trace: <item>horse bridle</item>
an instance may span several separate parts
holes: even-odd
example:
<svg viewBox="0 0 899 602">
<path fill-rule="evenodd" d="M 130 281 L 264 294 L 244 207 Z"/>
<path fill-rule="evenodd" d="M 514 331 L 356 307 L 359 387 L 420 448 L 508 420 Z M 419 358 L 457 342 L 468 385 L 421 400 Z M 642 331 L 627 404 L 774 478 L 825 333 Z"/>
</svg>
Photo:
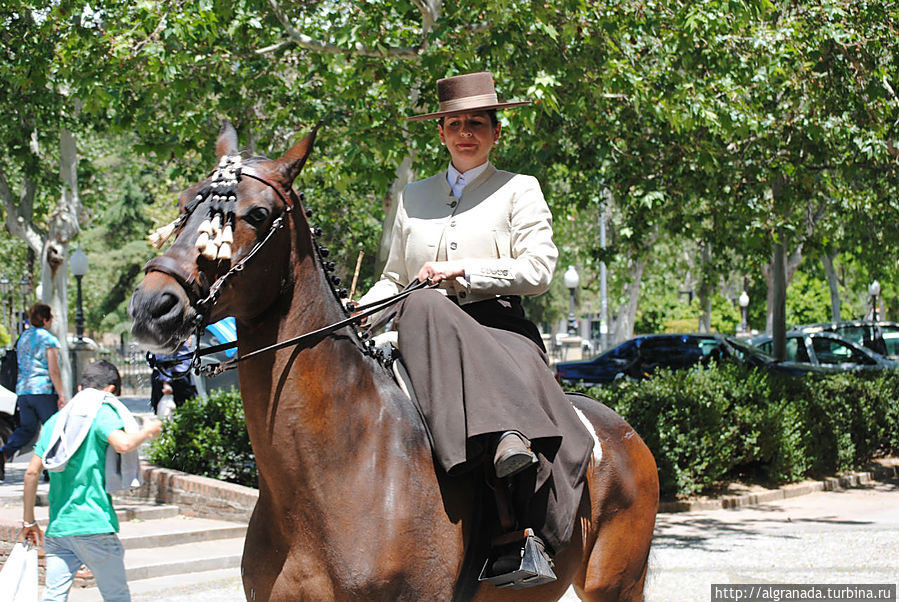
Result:
<svg viewBox="0 0 899 602">
<path fill-rule="evenodd" d="M 224 157 L 221 166 L 214 171 L 210 179 L 215 180 L 225 166 L 234 172 L 234 180 L 228 182 L 230 190 L 220 191 L 236 196 L 236 187 L 243 176 L 259 181 L 273 190 L 287 209 L 274 220 L 265 236 L 261 240 L 257 240 L 252 249 L 209 287 L 204 285 L 202 272 L 199 279 L 182 268 L 177 261 L 165 255 L 158 256 L 145 263 L 144 272 L 159 271 L 175 279 L 186 293 L 203 327 L 206 313 L 216 302 L 221 288 L 233 277 L 244 269 L 244 265 L 263 248 L 284 225 L 284 216 L 289 214 L 293 209 L 295 204 L 300 204 L 301 200 L 292 187 L 287 191 L 278 183 L 263 176 L 251 167 L 240 165 L 239 157 L 233 155 Z M 195 209 L 210 197 L 220 197 L 205 188 L 186 207 L 184 212 L 179 220 L 177 234 L 182 231 L 187 220 Z"/>
<path fill-rule="evenodd" d="M 236 368 L 238 363 L 260 354 L 302 344 L 313 346 L 334 332 L 349 325 L 358 326 L 363 319 L 398 302 L 416 290 L 437 285 L 415 280 L 399 293 L 376 302 L 360 306 L 350 303 L 342 307 L 349 317 L 317 330 L 251 352 L 214 365 L 201 366 L 201 357 L 236 347 L 235 341 L 201 349 L 199 345 L 200 336 L 207 323 L 208 313 L 216 303 L 221 290 L 274 236 L 285 224 L 284 217 L 292 212 L 296 204 L 302 207 L 303 195 L 296 193 L 292 186 L 287 191 L 278 183 L 263 176 L 249 166 L 240 166 L 239 158 L 235 158 L 237 169 L 232 191 L 236 196 L 236 185 L 243 176 L 256 180 L 272 189 L 284 204 L 286 210 L 274 220 L 265 236 L 256 242 L 249 252 L 207 287 L 197 278 L 185 270 L 173 259 L 164 255 L 149 260 L 143 269 L 145 273 L 157 271 L 172 277 L 186 293 L 196 313 L 195 322 L 197 348 L 192 354 L 171 358 L 173 362 L 193 357 L 192 366 L 195 372 L 202 372 L 208 376 L 215 376 L 227 370 Z M 356 333 L 363 342 L 363 351 L 385 362 L 390 359 L 377 352 L 367 332 Z M 191 212 L 207 198 L 201 194 L 185 207 L 185 212 L 179 222 L 179 235 Z M 320 266 L 324 269 L 327 250 L 319 245 L 312 235 Z M 213 174 L 213 179 L 222 168 L 221 164 Z M 223 165 L 231 165 L 227 157 L 223 161 Z M 311 216 L 311 211 L 305 210 L 306 217 Z M 341 290 L 338 298 L 345 296 Z M 340 283 L 332 279 L 331 283 Z"/>
</svg>

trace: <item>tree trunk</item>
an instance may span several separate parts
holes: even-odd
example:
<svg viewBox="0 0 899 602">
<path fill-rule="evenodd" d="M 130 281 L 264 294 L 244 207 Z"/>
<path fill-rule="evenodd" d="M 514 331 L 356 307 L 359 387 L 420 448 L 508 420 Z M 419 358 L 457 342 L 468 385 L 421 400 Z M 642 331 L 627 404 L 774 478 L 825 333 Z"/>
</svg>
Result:
<svg viewBox="0 0 899 602">
<path fill-rule="evenodd" d="M 831 306 L 831 317 L 832 321 L 837 322 L 841 321 L 841 303 L 838 286 L 838 281 L 834 267 L 833 261 L 837 254 L 837 251 L 831 252 L 825 251 L 822 255 L 821 260 L 824 266 L 830 294 Z"/>
<path fill-rule="evenodd" d="M 636 311 L 638 307 L 639 295 L 645 266 L 651 255 L 650 251 L 634 251 L 629 262 L 629 279 L 624 288 L 624 294 L 625 300 L 619 308 L 609 344 L 610 348 L 633 337 Z M 658 231 L 650 237 L 647 248 L 651 249 L 658 237 Z M 642 252 L 643 256 L 638 259 L 633 258 L 638 252 Z"/>
<path fill-rule="evenodd" d="M 73 391 L 72 377 L 67 344 L 68 319 L 67 312 L 67 270 L 68 244 L 79 232 L 78 218 L 81 208 L 77 177 L 78 158 L 76 138 L 71 131 L 64 127 L 59 130 L 59 175 L 62 188 L 60 197 L 54 210 L 47 218 L 48 229 L 45 233 L 34 226 L 34 200 L 39 182 L 27 173 L 22 178 L 22 188 L 17 198 L 13 193 L 4 171 L 0 165 L 0 196 L 6 215 L 6 226 L 9 233 L 24 241 L 40 260 L 40 300 L 50 306 L 53 317 L 50 329 L 60 342 L 60 369 L 66 396 L 70 396 Z M 35 135 L 30 149 L 37 164 L 42 163 Z M 73 99 L 73 116 L 80 112 L 80 101 Z"/>
<path fill-rule="evenodd" d="M 785 331 L 786 269 L 784 251 L 784 240 L 780 236 L 774 243 L 772 266 L 772 286 L 769 291 L 772 302 L 770 306 L 774 356 L 779 360 L 784 360 L 786 354 Z"/>
<path fill-rule="evenodd" d="M 767 301 L 766 332 L 773 333 L 774 323 L 775 289 L 774 274 L 775 262 L 772 255 L 772 262 L 761 268 L 766 281 L 767 287 Z M 792 280 L 802 260 L 802 245 L 799 245 L 784 261 L 784 286 L 782 294 L 785 302 L 786 294 L 786 288 Z M 781 249 L 784 255 L 786 255 L 787 243 L 784 239 Z M 777 241 L 772 248 L 775 253 Z M 784 321 L 785 319 L 785 308 L 784 310 Z"/>
<path fill-rule="evenodd" d="M 701 310 L 698 322 L 698 332 L 703 333 L 707 333 L 711 331 L 711 300 L 713 289 L 712 285 L 711 262 L 711 244 L 707 241 L 701 241 L 700 246 L 700 285 L 697 291 Z"/>
<path fill-rule="evenodd" d="M 54 319 L 51 324 L 51 330 L 60 342 L 60 351 L 59 355 L 62 380 L 68 397 L 75 391 L 67 344 L 68 320 L 67 312 L 68 252 L 69 243 L 79 232 L 78 216 L 80 212 L 80 201 L 77 177 L 78 154 L 76 138 L 68 128 L 62 128 L 60 132 L 60 177 L 62 188 L 61 196 L 56 208 L 50 217 L 48 233 L 40 250 L 41 284 L 41 300 L 50 306 Z"/>
<path fill-rule="evenodd" d="M 644 268 L 646 263 L 645 259 L 635 261 L 631 263 L 630 280 L 625 286 L 624 294 L 625 300 L 619 308 L 610 346 L 614 346 L 633 337 L 636 311 L 638 307 L 639 295 Z"/>
</svg>

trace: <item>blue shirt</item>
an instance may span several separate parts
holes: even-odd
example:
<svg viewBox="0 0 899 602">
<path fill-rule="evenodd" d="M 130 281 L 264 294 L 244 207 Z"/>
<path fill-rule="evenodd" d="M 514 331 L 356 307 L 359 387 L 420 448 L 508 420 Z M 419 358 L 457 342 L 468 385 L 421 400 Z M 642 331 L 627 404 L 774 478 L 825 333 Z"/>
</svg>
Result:
<svg viewBox="0 0 899 602">
<path fill-rule="evenodd" d="M 192 380 L 189 374 L 192 360 L 191 351 L 186 340 L 185 340 L 174 354 L 155 354 L 155 359 L 157 363 L 154 371 L 153 378 L 161 382 L 171 383 L 173 379 L 186 375 L 188 381 Z"/>
<path fill-rule="evenodd" d="M 54 388 L 49 373 L 47 348 L 59 348 L 59 340 L 45 328 L 33 327 L 24 331 L 17 342 L 17 352 L 18 374 L 16 389 L 17 395 L 36 394 L 54 394 Z"/>
</svg>

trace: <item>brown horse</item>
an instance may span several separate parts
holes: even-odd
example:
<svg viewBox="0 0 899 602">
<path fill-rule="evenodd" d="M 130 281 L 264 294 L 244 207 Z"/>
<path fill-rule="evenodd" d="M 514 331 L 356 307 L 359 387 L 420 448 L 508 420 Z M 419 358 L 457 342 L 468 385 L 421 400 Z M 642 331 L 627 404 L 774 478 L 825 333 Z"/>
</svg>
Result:
<svg viewBox="0 0 899 602">
<path fill-rule="evenodd" d="M 238 327 L 239 378 L 248 429 L 259 471 L 259 499 L 249 525 L 241 568 L 247 600 L 558 600 L 572 583 L 582 600 L 641 600 L 658 501 L 658 478 L 653 456 L 638 435 L 615 413 L 592 399 L 577 396 L 573 402 L 593 428 L 596 446 L 571 542 L 554 558 L 557 581 L 523 590 L 500 589 L 477 580 L 495 507 L 493 498 L 483 496 L 478 474 L 448 477 L 435 467 L 424 422 L 388 370 L 353 327 L 347 326 L 315 340 L 245 357 L 252 352 L 348 318 L 304 211 L 292 186 L 312 147 L 315 131 L 277 160 L 251 159 L 237 165 L 237 133 L 225 123 L 215 147 L 222 161 L 212 177 L 182 193 L 177 238 L 165 254 L 149 262 L 145 279 L 132 296 L 130 309 L 135 337 L 157 349 L 175 349 L 198 323 L 235 315 Z M 216 213 L 232 226 L 232 234 L 215 240 L 219 248 L 233 238 L 230 255 L 209 249 L 206 220 Z"/>
</svg>

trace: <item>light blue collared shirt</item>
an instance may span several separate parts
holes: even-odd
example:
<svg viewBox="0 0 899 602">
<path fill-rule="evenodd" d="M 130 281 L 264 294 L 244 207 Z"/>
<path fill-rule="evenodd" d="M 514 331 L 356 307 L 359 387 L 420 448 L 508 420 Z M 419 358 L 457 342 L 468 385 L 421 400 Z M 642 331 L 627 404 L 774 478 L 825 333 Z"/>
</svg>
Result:
<svg viewBox="0 0 899 602">
<path fill-rule="evenodd" d="M 463 173 L 458 171 L 451 162 L 447 171 L 447 180 L 452 190 L 453 196 L 460 198 L 466 185 L 472 182 L 484 172 L 491 163 L 487 161 L 481 165 L 471 169 Z"/>
</svg>

